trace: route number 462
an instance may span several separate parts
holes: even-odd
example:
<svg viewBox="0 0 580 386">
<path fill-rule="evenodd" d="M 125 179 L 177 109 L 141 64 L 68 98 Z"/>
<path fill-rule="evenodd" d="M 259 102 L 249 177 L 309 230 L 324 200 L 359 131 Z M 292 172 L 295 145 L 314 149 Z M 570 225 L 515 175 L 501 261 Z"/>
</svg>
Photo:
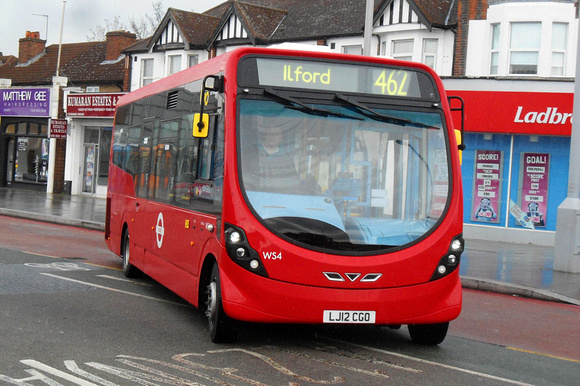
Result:
<svg viewBox="0 0 580 386">
<path fill-rule="evenodd" d="M 399 70 L 397 71 L 392 70 L 388 71 L 384 69 L 378 77 L 374 85 L 382 88 L 382 94 L 397 96 L 407 96 L 407 80 L 408 72 Z"/>
</svg>

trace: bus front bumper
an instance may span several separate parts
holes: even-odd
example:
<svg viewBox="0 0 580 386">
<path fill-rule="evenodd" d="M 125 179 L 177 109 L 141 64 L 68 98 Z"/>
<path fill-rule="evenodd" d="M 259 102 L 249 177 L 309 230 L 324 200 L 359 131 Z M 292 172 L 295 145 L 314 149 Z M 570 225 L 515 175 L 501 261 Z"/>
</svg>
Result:
<svg viewBox="0 0 580 386">
<path fill-rule="evenodd" d="M 414 324 L 426 324 L 448 322 L 458 317 L 461 311 L 462 293 L 458 270 L 443 278 L 430 282 L 406 287 L 373 289 L 341 289 L 306 286 L 277 281 L 254 275 L 232 264 L 227 264 L 231 272 L 220 271 L 223 303 L 225 313 L 233 319 L 252 322 L 321 324 L 326 323 L 371 323 L 379 325 Z"/>
</svg>

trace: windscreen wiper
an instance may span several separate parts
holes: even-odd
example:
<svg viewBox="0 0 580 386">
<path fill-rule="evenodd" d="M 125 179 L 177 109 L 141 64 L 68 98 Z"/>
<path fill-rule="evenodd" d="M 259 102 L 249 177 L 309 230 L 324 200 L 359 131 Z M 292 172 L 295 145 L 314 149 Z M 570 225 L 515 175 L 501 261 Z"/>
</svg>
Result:
<svg viewBox="0 0 580 386">
<path fill-rule="evenodd" d="M 408 126 L 431 129 L 436 129 L 432 126 L 428 125 L 418 122 L 412 121 L 407 119 L 395 117 L 383 114 L 352 99 L 347 97 L 340 93 L 336 93 L 335 96 L 336 98 L 349 104 L 359 109 L 366 116 L 372 119 L 378 120 L 384 122 L 395 124 L 401 126 Z M 373 115 L 366 114 L 364 113 L 365 111 Z"/>
<path fill-rule="evenodd" d="M 331 116 L 341 118 L 351 119 L 356 120 L 364 120 L 358 117 L 352 116 L 345 114 L 323 109 L 313 107 L 296 100 L 296 99 L 290 97 L 277 92 L 270 88 L 265 88 L 264 93 L 269 95 L 274 96 L 286 102 L 295 105 L 286 107 L 288 108 L 302 111 L 309 114 L 314 115 L 326 117 Z"/>
</svg>

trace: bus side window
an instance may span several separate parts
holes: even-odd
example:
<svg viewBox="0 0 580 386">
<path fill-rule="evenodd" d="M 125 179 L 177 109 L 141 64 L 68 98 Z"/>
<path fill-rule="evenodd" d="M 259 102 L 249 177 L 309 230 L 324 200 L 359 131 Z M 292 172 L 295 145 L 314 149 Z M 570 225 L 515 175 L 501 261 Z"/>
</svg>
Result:
<svg viewBox="0 0 580 386">
<path fill-rule="evenodd" d="M 137 196 L 143 198 L 147 198 L 148 187 L 150 176 L 151 156 L 151 152 L 153 129 L 153 121 L 149 120 L 144 123 L 143 130 L 139 147 L 139 172 L 138 177 L 135 178 L 136 187 L 135 187 Z"/>
<path fill-rule="evenodd" d="M 191 199 L 191 190 L 197 176 L 197 140 L 192 137 L 190 129 L 192 124 L 193 114 L 182 115 L 179 125 L 179 138 L 175 168 L 175 201 L 177 205 L 184 207 L 188 207 Z"/>
<path fill-rule="evenodd" d="M 157 201 L 168 203 L 172 203 L 174 195 L 175 173 L 175 166 L 177 151 L 177 140 L 179 121 L 164 122 L 155 130 L 156 134 L 154 138 L 153 145 L 154 152 L 153 157 L 154 162 L 152 176 L 150 182 L 150 197 Z"/>
<path fill-rule="evenodd" d="M 139 169 L 139 145 L 141 134 L 141 127 L 130 127 L 128 130 L 127 143 L 125 151 L 125 159 L 124 170 L 131 174 L 134 178 L 137 176 Z"/>
</svg>

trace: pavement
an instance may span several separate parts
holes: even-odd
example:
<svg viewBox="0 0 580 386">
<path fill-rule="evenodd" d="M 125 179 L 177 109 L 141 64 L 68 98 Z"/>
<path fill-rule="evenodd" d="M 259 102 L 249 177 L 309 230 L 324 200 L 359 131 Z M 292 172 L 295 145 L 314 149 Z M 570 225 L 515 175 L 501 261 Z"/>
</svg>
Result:
<svg viewBox="0 0 580 386">
<path fill-rule="evenodd" d="M 539 246 L 535 245 L 485 241 L 468 239 L 461 261 L 460 272 L 463 287 L 467 288 L 549 301 L 560 302 L 580 306 L 580 273 L 559 272 L 553 269 L 554 257 L 554 247 Z M 81 195 L 65 195 L 10 188 L 0 188 L 0 216 L 8 216 L 103 231 L 105 221 L 106 199 Z"/>
</svg>

